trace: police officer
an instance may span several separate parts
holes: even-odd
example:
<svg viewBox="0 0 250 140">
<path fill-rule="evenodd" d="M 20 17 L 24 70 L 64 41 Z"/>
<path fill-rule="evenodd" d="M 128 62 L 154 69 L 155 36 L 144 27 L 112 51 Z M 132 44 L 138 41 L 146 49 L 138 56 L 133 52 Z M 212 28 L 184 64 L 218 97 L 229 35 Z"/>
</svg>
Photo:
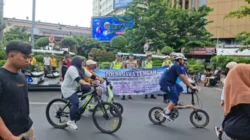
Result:
<svg viewBox="0 0 250 140">
<path fill-rule="evenodd" d="M 146 60 L 142 62 L 142 68 L 149 69 L 153 68 L 152 55 L 150 54 L 148 54 Z M 152 94 L 151 93 L 151 98 L 156 99 L 156 97 Z M 149 98 L 148 97 L 147 93 L 145 96 L 145 99 Z"/>
<path fill-rule="evenodd" d="M 112 62 L 110 66 L 110 69 L 121 69 L 123 65 L 122 61 L 121 60 L 121 56 L 118 54 L 117 53 L 115 61 Z"/>
</svg>

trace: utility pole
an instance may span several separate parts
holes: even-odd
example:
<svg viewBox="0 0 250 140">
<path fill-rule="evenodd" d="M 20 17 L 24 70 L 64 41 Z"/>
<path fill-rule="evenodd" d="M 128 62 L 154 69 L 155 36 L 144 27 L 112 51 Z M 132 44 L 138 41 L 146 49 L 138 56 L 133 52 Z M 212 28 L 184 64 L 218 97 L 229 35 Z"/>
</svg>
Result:
<svg viewBox="0 0 250 140">
<path fill-rule="evenodd" d="M 4 22 L 3 13 L 4 9 L 3 11 L 4 7 L 4 0 L 0 0 L 0 49 L 4 48 L 3 47 L 2 44 L 3 46 L 3 34 Z"/>
<path fill-rule="evenodd" d="M 35 19 L 36 5 L 36 0 L 33 0 L 33 4 L 32 13 L 32 33 L 31 40 L 32 44 L 31 44 L 34 49 L 35 41 L 34 35 L 35 33 Z"/>
</svg>

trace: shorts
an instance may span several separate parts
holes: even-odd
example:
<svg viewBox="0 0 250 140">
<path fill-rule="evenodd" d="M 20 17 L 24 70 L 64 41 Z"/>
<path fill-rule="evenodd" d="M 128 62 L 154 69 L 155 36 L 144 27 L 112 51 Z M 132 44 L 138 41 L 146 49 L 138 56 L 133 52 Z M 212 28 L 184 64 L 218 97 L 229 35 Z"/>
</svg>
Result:
<svg viewBox="0 0 250 140">
<path fill-rule="evenodd" d="M 177 104 L 179 100 L 179 96 L 180 94 L 183 90 L 183 88 L 178 84 L 176 84 L 172 86 L 161 86 L 162 91 L 166 92 L 168 96 L 168 98 L 172 103 Z"/>
</svg>

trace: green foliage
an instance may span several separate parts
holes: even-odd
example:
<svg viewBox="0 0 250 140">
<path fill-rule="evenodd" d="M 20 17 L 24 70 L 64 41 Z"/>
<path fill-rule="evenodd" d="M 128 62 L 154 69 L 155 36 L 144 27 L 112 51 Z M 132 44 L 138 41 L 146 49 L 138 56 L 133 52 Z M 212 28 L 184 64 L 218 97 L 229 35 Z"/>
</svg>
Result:
<svg viewBox="0 0 250 140">
<path fill-rule="evenodd" d="M 4 50 L 0 50 L 0 60 L 2 60 L 6 59 L 6 55 Z"/>
<path fill-rule="evenodd" d="M 125 18 L 129 17 L 133 18 L 135 22 L 135 26 L 131 29 L 127 29 L 125 33 L 126 38 L 129 40 L 128 51 L 135 52 L 143 52 L 143 46 L 146 42 L 146 40 L 151 39 L 153 43 L 151 50 L 161 49 L 166 46 L 172 46 L 177 52 L 183 47 L 193 47 L 194 45 L 201 46 L 211 45 L 214 43 L 210 40 L 211 34 L 206 30 L 205 26 L 210 23 L 206 17 L 212 9 L 206 6 L 202 6 L 197 11 L 195 8 L 186 10 L 179 8 L 172 8 L 171 0 L 149 0 L 145 1 L 139 0 L 134 0 L 132 6 L 128 8 L 125 14 Z M 123 19 L 122 16 L 118 18 Z"/>
<path fill-rule="evenodd" d="M 191 68 L 192 69 L 194 73 L 203 72 L 205 70 L 205 66 L 204 66 L 203 62 L 193 59 L 189 59 L 187 62 L 187 70 L 188 72 Z"/>
<path fill-rule="evenodd" d="M 163 59 L 158 58 L 154 58 L 152 59 L 153 63 L 153 67 L 155 68 L 162 67 Z"/>
<path fill-rule="evenodd" d="M 126 47 L 128 43 L 127 39 L 123 36 L 119 35 L 121 36 L 117 36 L 112 39 L 110 43 L 111 49 L 117 52 L 122 51 L 120 52 L 125 52 L 126 51 Z"/>
<path fill-rule="evenodd" d="M 76 46 L 78 42 L 77 41 L 77 40 L 71 37 L 64 37 L 66 38 L 62 39 L 61 44 L 63 47 L 67 47 L 71 49 L 69 50 L 73 52 L 76 54 L 77 54 L 77 47 Z"/>
<path fill-rule="evenodd" d="M 234 17 L 238 18 L 242 18 L 248 16 L 250 16 L 250 7 L 249 3 L 250 5 L 250 0 L 245 0 L 248 4 L 249 5 L 245 5 L 236 10 L 232 11 L 228 14 L 227 13 L 226 18 L 234 18 Z"/>
<path fill-rule="evenodd" d="M 173 51 L 174 53 L 174 49 L 170 48 L 172 47 L 166 46 L 161 50 L 162 55 L 163 54 L 168 55 L 172 53 Z"/>
<path fill-rule="evenodd" d="M 211 62 L 210 64 L 213 69 L 215 69 L 217 67 L 221 67 L 223 70 L 226 69 L 226 66 L 228 63 L 233 61 L 239 63 L 245 63 L 249 64 L 250 62 L 250 58 L 242 57 L 237 57 L 235 58 L 231 56 L 215 56 L 211 58 Z"/>
<path fill-rule="evenodd" d="M 14 27 L 16 28 L 11 28 L 10 30 L 5 33 L 5 40 L 8 42 L 14 40 L 20 40 L 28 42 L 29 40 L 29 36 L 30 36 L 27 32 L 27 28 L 25 27 L 19 28 L 21 27 Z"/>
<path fill-rule="evenodd" d="M 43 63 L 43 61 L 44 55 L 40 54 L 34 55 L 35 59 L 36 57 L 37 62 Z"/>
<path fill-rule="evenodd" d="M 236 37 L 236 40 L 239 41 L 240 41 L 244 44 L 243 45 L 240 49 L 240 51 L 243 51 L 245 49 L 249 49 L 250 39 L 250 33 L 245 32 L 241 32 L 243 33 L 239 33 Z"/>
<path fill-rule="evenodd" d="M 111 64 L 111 62 L 102 62 L 99 64 L 100 68 L 101 69 L 109 69 Z"/>
<path fill-rule="evenodd" d="M 41 37 L 43 38 L 39 38 L 37 41 L 36 39 L 35 46 L 41 47 L 44 47 L 48 45 L 49 43 L 48 37 Z"/>
<path fill-rule="evenodd" d="M 3 66 L 5 64 L 6 60 L 0 60 L 0 66 Z"/>
<path fill-rule="evenodd" d="M 104 50 L 93 48 L 92 50 L 91 48 L 90 54 L 91 52 L 94 56 L 96 61 L 101 62 L 107 62 L 105 61 L 111 62 L 114 58 L 114 54 L 112 52 L 108 52 Z"/>
<path fill-rule="evenodd" d="M 77 46 L 77 50 L 78 54 L 79 55 L 87 57 L 88 53 L 90 52 L 92 48 L 106 48 L 104 47 L 108 45 L 104 43 L 105 44 L 103 44 L 97 40 L 90 38 L 82 36 L 74 36 L 73 38 L 78 42 Z"/>
</svg>

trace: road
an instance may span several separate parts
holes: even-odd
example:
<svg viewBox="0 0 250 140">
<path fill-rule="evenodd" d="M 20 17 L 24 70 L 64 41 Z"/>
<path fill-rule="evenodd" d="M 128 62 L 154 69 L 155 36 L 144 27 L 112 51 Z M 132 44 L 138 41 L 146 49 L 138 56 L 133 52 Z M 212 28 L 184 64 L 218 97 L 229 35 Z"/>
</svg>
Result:
<svg viewBox="0 0 250 140">
<path fill-rule="evenodd" d="M 148 111 L 154 106 L 165 106 L 162 101 L 162 97 L 158 96 L 156 100 L 150 99 L 145 100 L 142 96 L 137 96 L 132 99 L 134 100 L 128 100 L 122 101 L 118 98 L 115 100 L 120 103 L 124 106 L 123 122 L 121 129 L 113 135 L 109 135 L 101 133 L 96 128 L 93 123 L 90 113 L 86 112 L 81 120 L 77 123 L 79 128 L 77 131 L 75 131 L 68 129 L 62 130 L 53 128 L 47 121 L 45 115 L 45 109 L 48 102 L 53 99 L 60 97 L 60 92 L 56 91 L 35 91 L 29 92 L 31 112 L 31 116 L 34 122 L 35 133 L 37 140 L 106 140 L 158 140 L 162 139 L 177 140 L 215 140 L 217 139 L 215 135 L 214 128 L 215 125 L 220 125 L 223 119 L 223 109 L 219 106 L 221 89 L 217 88 L 207 88 L 203 87 L 200 92 L 200 98 L 203 104 L 203 109 L 209 113 L 210 119 L 210 123 L 206 128 L 202 129 L 198 129 L 193 127 L 189 120 L 189 117 L 191 110 L 180 110 L 180 116 L 175 121 L 170 123 L 166 123 L 161 126 L 154 125 L 149 121 L 148 116 Z M 190 103 L 191 99 L 189 95 L 182 94 L 180 101 L 186 104 Z M 224 138 L 226 140 L 229 138 Z"/>
</svg>

